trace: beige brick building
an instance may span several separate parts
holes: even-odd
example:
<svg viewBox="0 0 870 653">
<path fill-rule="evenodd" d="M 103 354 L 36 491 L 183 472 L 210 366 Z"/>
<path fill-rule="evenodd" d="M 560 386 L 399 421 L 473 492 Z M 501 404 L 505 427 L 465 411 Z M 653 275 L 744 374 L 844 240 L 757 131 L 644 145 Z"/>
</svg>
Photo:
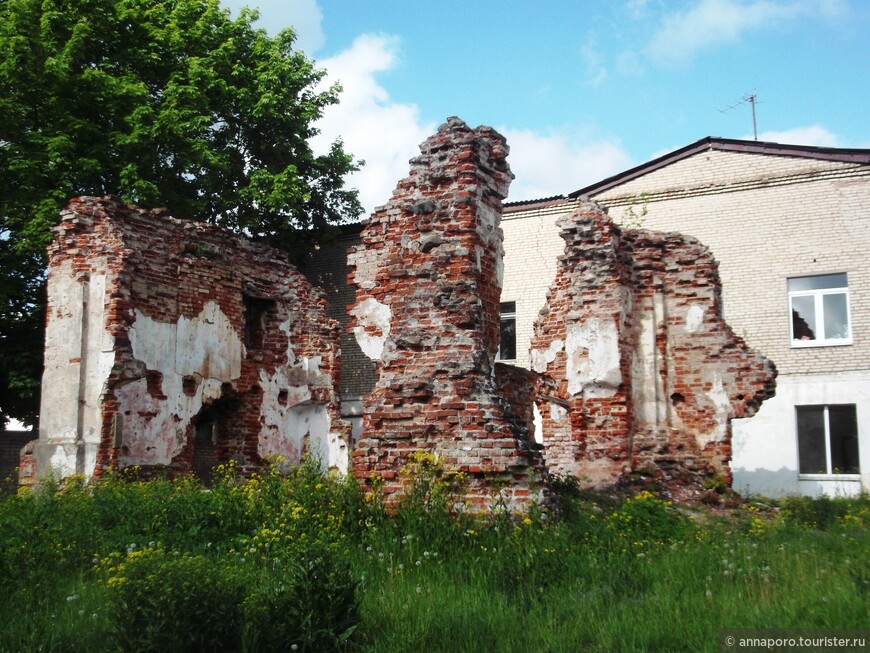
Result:
<svg viewBox="0 0 870 653">
<path fill-rule="evenodd" d="M 720 266 L 726 320 L 747 343 L 775 362 L 779 371 L 777 394 L 751 419 L 735 420 L 732 467 L 736 489 L 763 494 L 850 494 L 870 489 L 870 256 L 870 150 L 806 147 L 715 138 L 707 138 L 563 197 L 506 205 L 502 226 L 505 238 L 505 278 L 502 298 L 503 326 L 516 328 L 515 355 L 507 343 L 502 355 L 527 368 L 532 325 L 545 299 L 563 244 L 554 223 L 559 216 L 571 211 L 580 199 L 591 199 L 606 207 L 614 218 L 627 225 L 691 235 L 710 247 Z"/>
</svg>

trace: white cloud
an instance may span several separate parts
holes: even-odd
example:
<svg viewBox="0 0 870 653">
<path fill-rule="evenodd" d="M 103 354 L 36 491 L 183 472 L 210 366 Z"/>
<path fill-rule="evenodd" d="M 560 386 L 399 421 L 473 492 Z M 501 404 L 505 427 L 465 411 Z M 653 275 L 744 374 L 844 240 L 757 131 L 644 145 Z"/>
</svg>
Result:
<svg viewBox="0 0 870 653">
<path fill-rule="evenodd" d="M 738 40 L 745 32 L 777 25 L 784 21 L 803 14 L 824 13 L 831 16 L 839 3 L 834 0 L 802 0 L 787 2 L 777 2 L 770 0 L 754 0 L 747 2 L 740 0 L 703 0 L 686 12 L 667 14 L 662 20 L 660 28 L 653 36 L 647 48 L 647 54 L 657 63 L 673 63 L 687 60 L 704 50 L 710 50 Z"/>
<path fill-rule="evenodd" d="M 323 16 L 316 0 L 222 0 L 222 5 L 232 10 L 233 16 L 237 16 L 240 9 L 245 6 L 259 10 L 260 18 L 255 26 L 263 28 L 269 33 L 273 35 L 285 28 L 292 27 L 296 33 L 295 47 L 310 55 L 320 48 L 324 43 L 325 39 L 321 24 Z"/>
<path fill-rule="evenodd" d="M 603 140 L 588 142 L 582 137 L 574 137 L 564 134 L 541 135 L 529 130 L 504 129 L 498 129 L 506 136 L 510 149 L 509 163 L 516 178 L 511 186 L 509 201 L 546 198 L 555 195 L 564 195 L 624 170 L 632 165 L 631 157 L 616 144 Z"/>
<path fill-rule="evenodd" d="M 767 131 L 759 133 L 758 137 L 760 141 L 764 141 L 785 144 L 791 144 L 822 147 L 841 147 L 841 141 L 836 135 L 820 125 L 811 125 L 813 126 L 795 128 L 781 131 Z M 750 140 L 753 136 L 746 136 L 742 138 Z"/>
<path fill-rule="evenodd" d="M 397 182 L 408 175 L 409 159 L 419 154 L 418 145 L 437 129 L 435 124 L 422 122 L 417 105 L 398 103 L 390 100 L 388 91 L 377 82 L 376 75 L 393 67 L 397 59 L 398 42 L 396 38 L 380 35 L 364 35 L 357 38 L 349 49 L 333 57 L 318 61 L 318 67 L 328 70 L 327 83 L 340 82 L 343 88 L 338 105 L 329 107 L 317 125 L 322 132 L 313 143 L 316 151 L 323 152 L 338 136 L 343 139 L 346 151 L 366 161 L 365 167 L 347 179 L 348 186 L 359 188 L 360 199 L 367 213 L 388 201 Z"/>
<path fill-rule="evenodd" d="M 398 181 L 406 177 L 409 171 L 409 159 L 419 154 L 419 144 L 436 131 L 437 124 L 423 120 L 416 105 L 391 101 L 388 91 L 377 81 L 377 75 L 398 64 L 398 41 L 393 37 L 381 35 L 364 35 L 357 38 L 349 49 L 331 58 L 318 61 L 318 66 L 328 70 L 327 84 L 339 80 L 343 87 L 339 104 L 328 108 L 317 125 L 322 132 L 313 143 L 316 151 L 323 152 L 338 136 L 343 139 L 347 151 L 367 162 L 362 170 L 347 179 L 348 186 L 358 188 L 366 214 L 389 200 Z M 567 193 L 620 171 L 631 165 L 629 157 L 618 145 L 602 140 L 591 140 L 586 136 L 561 133 L 542 135 L 533 131 L 498 127 L 506 137 L 511 150 L 508 161 L 516 177 L 511 187 L 509 200 L 533 199 Z"/>
</svg>

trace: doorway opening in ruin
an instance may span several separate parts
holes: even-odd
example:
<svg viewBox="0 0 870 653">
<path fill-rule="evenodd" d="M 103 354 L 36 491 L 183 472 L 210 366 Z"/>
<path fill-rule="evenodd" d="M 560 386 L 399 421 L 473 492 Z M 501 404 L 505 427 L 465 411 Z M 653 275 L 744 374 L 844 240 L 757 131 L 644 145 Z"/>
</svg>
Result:
<svg viewBox="0 0 870 653">
<path fill-rule="evenodd" d="M 195 424 L 195 430 L 193 448 L 193 472 L 205 485 L 211 485 L 213 469 L 217 464 L 216 448 L 218 437 L 219 420 L 214 406 L 209 406 L 204 408 L 197 418 Z"/>
<path fill-rule="evenodd" d="M 232 437 L 236 430 L 234 426 L 238 419 L 238 414 L 241 402 L 239 397 L 230 384 L 226 383 L 222 387 L 222 395 L 211 403 L 203 406 L 199 413 L 192 419 L 192 429 L 189 433 L 188 446 L 192 448 L 191 466 L 190 470 L 208 487 L 212 482 L 214 466 L 225 461 Z"/>
</svg>

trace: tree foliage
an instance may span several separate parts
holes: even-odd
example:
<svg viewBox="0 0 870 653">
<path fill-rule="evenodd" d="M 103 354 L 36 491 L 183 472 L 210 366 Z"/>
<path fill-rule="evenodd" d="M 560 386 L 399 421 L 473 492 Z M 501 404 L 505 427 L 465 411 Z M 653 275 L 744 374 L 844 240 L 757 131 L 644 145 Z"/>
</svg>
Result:
<svg viewBox="0 0 870 653">
<path fill-rule="evenodd" d="M 208 221 L 290 250 L 322 235 L 329 225 L 360 215 L 356 191 L 343 188 L 343 176 L 358 166 L 338 140 L 325 155 L 315 155 L 309 143 L 324 108 L 336 102 L 338 89 L 319 86 L 324 74 L 301 52 L 293 50 L 294 33 L 288 29 L 273 37 L 251 26 L 257 15 L 245 9 L 235 21 L 217 0 L 0 0 L 0 298 L 4 312 L 0 325 L 0 416 L 33 417 L 33 359 L 15 360 L 33 344 L 32 331 L 42 320 L 44 253 L 60 209 L 72 196 L 116 194 L 142 206 L 165 206 L 178 218 Z"/>
</svg>

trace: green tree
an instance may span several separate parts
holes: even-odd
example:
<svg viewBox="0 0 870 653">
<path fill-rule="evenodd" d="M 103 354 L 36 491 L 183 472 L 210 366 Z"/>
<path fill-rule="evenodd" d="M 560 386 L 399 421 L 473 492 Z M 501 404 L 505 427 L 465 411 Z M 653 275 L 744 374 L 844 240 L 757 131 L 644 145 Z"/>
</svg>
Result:
<svg viewBox="0 0 870 653">
<path fill-rule="evenodd" d="M 175 217 L 211 222 L 298 253 L 328 230 L 328 226 L 360 215 L 357 191 L 343 188 L 343 176 L 359 166 L 338 140 L 325 155 L 315 156 L 309 143 L 324 108 L 337 102 L 338 88 L 320 88 L 323 73 L 301 52 L 294 50 L 292 29 L 273 37 L 251 27 L 257 13 L 245 10 L 234 21 L 217 0 L 0 0 L 0 311 L 0 424 L 9 416 L 35 420 L 42 337 L 45 251 L 60 209 L 74 196 L 115 194 L 143 206 L 167 206 Z"/>
</svg>

